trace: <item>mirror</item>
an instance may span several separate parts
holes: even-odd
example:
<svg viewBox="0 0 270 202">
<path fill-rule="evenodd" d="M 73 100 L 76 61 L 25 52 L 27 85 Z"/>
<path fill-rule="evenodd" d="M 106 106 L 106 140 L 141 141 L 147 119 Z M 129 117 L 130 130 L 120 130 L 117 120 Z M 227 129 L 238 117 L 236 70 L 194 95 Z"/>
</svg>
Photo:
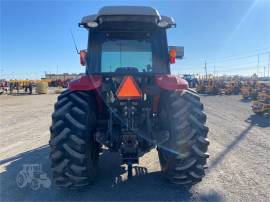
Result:
<svg viewBox="0 0 270 202">
<path fill-rule="evenodd" d="M 169 53 L 171 49 L 172 51 L 172 49 L 175 50 L 176 54 L 175 58 L 179 59 L 183 59 L 184 55 L 184 47 L 182 46 L 171 46 L 167 47 L 169 48 Z"/>
<path fill-rule="evenodd" d="M 86 66 L 87 62 L 87 51 L 85 50 L 80 50 L 80 54 L 79 52 L 80 56 L 80 62 L 81 66 Z"/>
</svg>

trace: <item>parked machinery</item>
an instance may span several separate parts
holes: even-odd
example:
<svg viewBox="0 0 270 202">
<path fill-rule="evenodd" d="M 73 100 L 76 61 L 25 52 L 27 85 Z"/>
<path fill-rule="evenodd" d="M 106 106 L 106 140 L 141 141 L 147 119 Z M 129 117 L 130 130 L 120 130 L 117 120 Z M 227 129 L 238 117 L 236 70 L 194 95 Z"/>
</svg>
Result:
<svg viewBox="0 0 270 202">
<path fill-rule="evenodd" d="M 253 101 L 252 108 L 252 109 L 254 113 L 262 115 L 263 114 L 267 114 L 269 117 L 270 113 L 270 88 L 268 89 L 266 89 L 259 93 L 256 101 Z"/>
<path fill-rule="evenodd" d="M 223 86 L 223 82 L 214 77 L 209 77 L 211 78 L 199 78 L 197 83 L 196 90 L 198 93 L 202 93 L 210 95 L 214 95 L 221 94 L 222 92 L 221 90 Z"/>
<path fill-rule="evenodd" d="M 270 85 L 269 82 L 261 81 L 247 81 L 245 82 L 244 82 L 241 88 L 241 93 L 243 97 L 243 99 L 246 99 L 257 100 L 257 98 L 260 92 L 262 92 L 268 89 Z"/>
<path fill-rule="evenodd" d="M 196 87 L 196 91 L 199 93 L 205 93 L 207 84 L 207 81 L 202 79 L 199 79 L 197 84 Z"/>
<path fill-rule="evenodd" d="M 197 78 L 193 75 L 189 74 L 184 74 L 183 76 L 183 80 L 184 78 L 188 83 L 190 88 L 195 88 L 198 83 L 198 82 Z"/>
</svg>

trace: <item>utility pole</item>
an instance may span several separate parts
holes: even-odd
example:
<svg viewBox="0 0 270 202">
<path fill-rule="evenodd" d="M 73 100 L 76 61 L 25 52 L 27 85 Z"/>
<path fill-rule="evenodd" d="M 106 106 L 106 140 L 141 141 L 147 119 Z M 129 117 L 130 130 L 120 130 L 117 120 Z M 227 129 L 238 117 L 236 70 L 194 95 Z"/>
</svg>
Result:
<svg viewBox="0 0 270 202">
<path fill-rule="evenodd" d="M 204 64 L 205 71 L 205 75 L 207 80 L 208 75 L 207 74 L 207 62 L 205 60 L 205 66 Z"/>
<path fill-rule="evenodd" d="M 264 66 L 264 79 L 265 77 L 266 66 Z"/>
<path fill-rule="evenodd" d="M 205 66 L 204 64 L 206 78 L 207 84 L 206 88 L 206 92 L 208 92 L 208 81 L 207 68 L 207 62 L 205 60 Z"/>
<path fill-rule="evenodd" d="M 257 64 L 257 76 L 259 79 L 259 55 L 258 53 Z"/>
</svg>

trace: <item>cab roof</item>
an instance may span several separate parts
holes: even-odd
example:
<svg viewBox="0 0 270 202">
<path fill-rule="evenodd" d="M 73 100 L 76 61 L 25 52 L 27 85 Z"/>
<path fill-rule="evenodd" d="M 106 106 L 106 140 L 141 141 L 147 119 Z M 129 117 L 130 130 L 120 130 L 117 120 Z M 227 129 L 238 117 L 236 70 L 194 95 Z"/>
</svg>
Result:
<svg viewBox="0 0 270 202">
<path fill-rule="evenodd" d="M 156 19 L 156 23 L 160 22 L 161 21 L 165 21 L 168 25 L 169 26 L 165 28 L 176 27 L 176 23 L 172 17 L 162 16 L 159 13 L 157 9 L 151 7 L 143 6 L 105 6 L 100 9 L 97 14 L 89 15 L 82 18 L 80 24 L 79 22 L 79 26 L 83 26 L 83 27 L 87 28 L 87 23 L 92 22 L 99 22 L 99 19 L 102 17 L 112 18 L 116 16 L 123 16 L 128 17 L 124 19 L 126 19 L 130 16 L 135 16 L 139 17 L 152 18 Z"/>
<path fill-rule="evenodd" d="M 99 16 L 106 15 L 140 15 L 153 16 L 160 17 L 159 12 L 155 9 L 151 7 L 141 6 L 105 6 L 100 9 L 98 13 Z"/>
</svg>

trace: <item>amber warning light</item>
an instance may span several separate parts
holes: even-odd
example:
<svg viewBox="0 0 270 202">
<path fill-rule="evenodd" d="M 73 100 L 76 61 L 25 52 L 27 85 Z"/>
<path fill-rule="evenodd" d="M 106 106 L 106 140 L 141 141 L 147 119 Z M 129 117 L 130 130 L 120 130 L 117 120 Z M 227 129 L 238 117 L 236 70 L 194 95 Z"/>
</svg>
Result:
<svg viewBox="0 0 270 202">
<path fill-rule="evenodd" d="M 119 100 L 129 100 L 140 99 L 142 95 L 142 94 L 137 84 L 132 76 L 125 76 L 122 81 L 116 93 L 117 96 Z"/>
</svg>

